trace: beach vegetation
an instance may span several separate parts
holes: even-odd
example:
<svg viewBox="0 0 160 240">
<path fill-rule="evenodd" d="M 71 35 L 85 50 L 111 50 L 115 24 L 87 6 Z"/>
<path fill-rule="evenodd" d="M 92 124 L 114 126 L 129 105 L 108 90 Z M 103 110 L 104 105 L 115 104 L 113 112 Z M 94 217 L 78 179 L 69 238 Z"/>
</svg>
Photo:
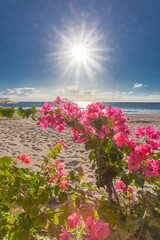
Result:
<svg viewBox="0 0 160 240">
<path fill-rule="evenodd" d="M 57 131 L 62 132 L 69 126 L 72 137 L 72 141 L 78 144 L 84 144 L 95 178 L 95 184 L 86 183 L 83 168 L 78 168 L 73 171 L 66 174 L 64 164 L 58 159 L 58 155 L 61 150 L 67 148 L 67 145 L 63 139 L 60 143 L 56 142 L 52 143 L 52 148 L 40 165 L 40 168 L 36 173 L 28 168 L 21 168 L 16 165 L 19 160 L 29 165 L 31 159 L 29 156 L 23 155 L 16 156 L 14 160 L 6 156 L 0 159 L 0 232 L 1 239 L 17 240 L 42 239 L 58 239 L 62 240 L 69 239 L 79 239 L 98 240 L 102 239 L 129 240 L 153 240 L 160 239 L 160 171 L 159 167 L 160 163 L 160 154 L 159 150 L 160 142 L 160 132 L 156 131 L 151 125 L 146 128 L 140 126 L 135 131 L 131 132 L 127 124 L 127 118 L 119 108 L 115 109 L 110 106 L 105 112 L 105 105 L 98 103 L 88 105 L 86 110 L 82 110 L 76 105 L 74 105 L 69 102 L 62 103 L 60 96 L 55 99 L 58 108 L 53 108 L 53 104 L 45 102 L 43 107 L 39 110 L 40 116 L 37 120 L 35 107 L 28 110 L 20 108 L 17 112 L 19 116 L 23 118 L 32 116 L 38 126 L 45 130 L 49 126 L 54 127 Z M 10 117 L 0 109 L 1 117 Z"/>
</svg>

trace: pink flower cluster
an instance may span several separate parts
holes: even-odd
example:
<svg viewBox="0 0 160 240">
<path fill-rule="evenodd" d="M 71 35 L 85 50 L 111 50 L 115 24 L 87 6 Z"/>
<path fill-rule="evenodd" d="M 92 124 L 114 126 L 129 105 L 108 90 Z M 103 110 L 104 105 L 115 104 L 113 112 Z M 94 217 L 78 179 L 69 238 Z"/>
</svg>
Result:
<svg viewBox="0 0 160 240">
<path fill-rule="evenodd" d="M 69 180 L 65 180 L 63 179 L 67 177 L 67 174 L 63 174 L 65 173 L 62 171 L 64 168 L 64 164 L 60 163 L 60 161 L 59 160 L 55 160 L 55 166 L 57 171 L 59 171 L 59 172 L 55 174 L 57 175 L 50 174 L 50 178 L 49 181 L 55 183 L 60 186 L 63 191 L 67 189 L 67 187 L 69 184 Z M 51 169 L 49 168 L 47 164 L 46 169 L 49 170 Z"/>
<path fill-rule="evenodd" d="M 130 186 L 129 190 L 125 185 L 123 181 L 119 181 L 121 182 L 117 182 L 119 183 L 114 186 L 115 190 L 120 190 L 120 189 L 124 192 L 133 194 L 133 190 Z M 129 196 L 128 199 L 131 200 L 131 196 Z"/>
<path fill-rule="evenodd" d="M 73 137 L 71 141 L 81 143 L 88 141 L 87 135 L 94 134 L 100 139 L 107 137 L 111 132 L 111 130 L 108 124 L 103 125 L 100 131 L 93 126 L 93 120 L 97 118 L 105 115 L 104 108 L 105 110 L 105 105 L 99 103 L 93 104 L 89 104 L 86 110 L 80 110 L 79 106 L 72 105 L 69 101 L 60 105 L 58 105 L 57 109 L 52 109 L 51 111 L 52 104 L 46 103 L 40 111 L 41 113 L 46 112 L 44 113 L 52 111 L 52 115 L 48 113 L 45 115 L 42 114 L 41 119 L 36 125 L 41 125 L 44 130 L 49 125 L 54 126 L 57 131 L 62 132 L 65 130 L 66 120 L 67 118 L 67 125 L 71 120 L 75 120 L 78 124 L 71 128 L 71 133 Z M 138 146 L 137 142 L 130 134 L 130 130 L 126 124 L 127 120 L 126 116 L 122 114 L 122 110 L 119 108 L 115 109 L 112 107 L 110 105 L 106 111 L 106 115 L 113 125 L 113 140 L 117 147 L 123 147 L 126 142 L 128 147 L 132 149 L 131 153 L 127 160 L 128 166 L 129 171 L 138 171 L 142 166 L 147 169 L 152 168 L 154 177 L 158 173 L 153 170 L 153 164 L 146 164 L 147 159 L 151 157 L 155 150 L 157 150 L 160 144 L 155 141 L 160 139 L 160 133 L 156 131 L 151 125 L 146 128 L 139 126 L 137 130 L 134 131 L 134 134 L 138 137 L 142 137 L 145 135 L 149 138 L 146 142 L 146 144 L 141 144 Z M 61 104 L 61 98 L 57 97 L 55 101 L 57 104 Z M 66 146 L 62 141 L 62 146 L 66 148 Z M 86 134 L 86 136 L 83 135 Z M 146 173 L 143 174 L 146 175 Z"/>
<path fill-rule="evenodd" d="M 155 141 L 160 139 L 160 133 L 156 131 L 155 130 L 153 126 L 150 125 L 146 128 L 139 126 L 137 130 L 134 131 L 134 134 L 138 137 L 143 137 L 145 134 L 148 138 L 148 140 L 146 140 L 146 144 L 142 144 L 142 142 L 139 146 L 137 145 L 135 146 L 133 151 L 131 151 L 130 155 L 128 158 L 128 167 L 129 171 L 138 171 L 142 166 L 146 169 L 144 170 L 142 169 L 144 177 L 145 176 L 151 177 L 154 176 L 158 176 L 159 174 L 159 160 L 147 159 L 151 157 L 155 150 L 157 150 L 160 145 L 160 144 Z"/>
<path fill-rule="evenodd" d="M 143 170 L 143 175 L 148 177 L 157 176 L 155 177 L 159 176 L 159 162 L 158 160 L 148 159 L 146 163 L 146 168 L 147 169 Z"/>
<path fill-rule="evenodd" d="M 107 237 L 110 233 L 110 231 L 107 225 L 102 221 L 98 221 L 92 217 L 90 216 L 88 216 L 85 222 L 85 224 L 88 234 L 88 240 L 100 240 Z M 76 229 L 77 226 L 79 221 L 79 213 L 77 212 L 68 217 L 67 224 L 67 228 L 70 229 Z M 60 240 L 66 240 L 67 237 L 71 237 L 71 233 L 69 233 L 69 230 L 65 229 L 62 225 L 62 230 L 61 228 L 62 233 L 58 236 L 60 236 Z"/>
<path fill-rule="evenodd" d="M 158 140 L 160 136 L 160 133 L 156 131 L 155 130 L 153 126 L 150 125 L 146 128 L 139 126 L 138 125 L 138 129 L 133 131 L 134 133 L 137 137 L 143 137 L 145 135 L 152 139 Z"/>
<path fill-rule="evenodd" d="M 98 221 L 92 217 L 90 216 L 88 216 L 85 223 L 86 228 L 88 232 L 88 240 L 100 240 L 107 237 L 110 233 L 110 231 L 107 225 L 102 221 L 98 220 Z"/>
<path fill-rule="evenodd" d="M 61 140 L 62 148 L 68 148 L 68 146 L 64 143 L 64 139 Z M 52 147 L 54 147 L 59 143 L 57 141 L 52 143 Z"/>
<path fill-rule="evenodd" d="M 129 130 L 127 125 L 125 124 L 127 120 L 126 116 L 122 114 L 122 110 L 120 108 L 114 109 L 113 107 L 109 106 L 106 112 L 107 117 L 108 115 L 109 120 L 111 120 L 113 125 L 113 129 L 115 133 L 114 135 L 114 139 L 115 143 L 118 147 L 122 147 L 128 139 L 128 135 L 130 134 L 130 130 Z"/>
<path fill-rule="evenodd" d="M 24 155 L 19 155 L 15 158 L 17 159 L 21 159 L 20 160 L 25 163 L 30 163 L 31 161 L 33 159 L 28 156 Z"/>
</svg>

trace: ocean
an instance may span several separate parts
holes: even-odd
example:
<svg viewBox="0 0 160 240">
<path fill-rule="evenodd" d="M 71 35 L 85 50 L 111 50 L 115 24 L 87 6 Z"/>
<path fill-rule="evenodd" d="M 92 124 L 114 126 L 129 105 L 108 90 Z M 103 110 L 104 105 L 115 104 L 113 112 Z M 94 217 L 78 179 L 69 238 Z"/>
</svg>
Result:
<svg viewBox="0 0 160 240">
<path fill-rule="evenodd" d="M 103 102 L 103 104 L 106 104 L 106 110 L 110 105 L 114 108 L 121 108 L 124 114 L 145 114 L 160 113 L 160 101 L 159 103 L 155 103 L 133 102 Z M 34 106 L 38 109 L 44 106 L 44 102 L 18 102 L 20 103 L 12 104 L 7 104 L 7 107 L 13 107 L 17 108 L 22 107 L 25 109 L 29 108 L 33 106 Z M 80 108 L 85 109 L 89 103 L 90 104 L 92 103 L 90 102 L 76 102 Z M 0 106 L 5 107 L 5 104 L 0 103 Z M 55 108 L 57 104 L 54 104 Z"/>
</svg>

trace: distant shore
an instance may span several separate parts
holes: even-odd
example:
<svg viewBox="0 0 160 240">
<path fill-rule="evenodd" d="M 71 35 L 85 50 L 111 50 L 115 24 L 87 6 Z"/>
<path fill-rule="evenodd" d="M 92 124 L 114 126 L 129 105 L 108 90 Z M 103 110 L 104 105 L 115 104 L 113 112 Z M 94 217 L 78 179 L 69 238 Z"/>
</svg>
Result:
<svg viewBox="0 0 160 240">
<path fill-rule="evenodd" d="M 22 154 L 29 155 L 32 159 L 31 163 L 26 165 L 34 170 L 38 169 L 39 166 L 42 161 L 51 148 L 51 144 L 56 141 L 60 142 L 63 138 L 68 146 L 68 148 L 63 150 L 59 155 L 58 159 L 65 164 L 65 171 L 67 172 L 73 170 L 77 167 L 81 166 L 83 167 L 86 178 L 89 182 L 93 182 L 94 174 L 90 166 L 90 163 L 87 156 L 88 154 L 85 150 L 83 144 L 73 143 L 69 128 L 64 131 L 66 132 L 60 133 L 50 127 L 43 131 L 40 126 L 36 126 L 36 122 L 31 119 L 21 119 L 20 117 L 14 116 L 12 120 L 9 120 L 4 118 L 0 118 L 0 157 L 5 156 L 10 156 L 13 160 L 17 155 Z M 139 126 L 147 127 L 149 125 L 153 125 L 157 131 L 160 131 L 160 114 L 126 114 L 128 120 L 128 124 L 131 131 L 135 129 Z M 21 163 L 21 166 L 27 166 Z"/>
</svg>

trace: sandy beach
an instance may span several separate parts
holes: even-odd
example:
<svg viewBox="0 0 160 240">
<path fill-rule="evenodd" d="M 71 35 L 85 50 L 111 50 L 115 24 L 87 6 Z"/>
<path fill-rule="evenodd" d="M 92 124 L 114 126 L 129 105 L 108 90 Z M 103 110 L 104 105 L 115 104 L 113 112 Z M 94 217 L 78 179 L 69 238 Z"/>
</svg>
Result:
<svg viewBox="0 0 160 240">
<path fill-rule="evenodd" d="M 60 142 L 63 138 L 68 146 L 68 149 L 63 149 L 59 155 L 59 160 L 65 164 L 65 172 L 69 171 L 81 166 L 83 167 L 86 179 L 89 182 L 93 182 L 94 175 L 92 170 L 90 167 L 90 163 L 85 150 L 83 144 L 73 143 L 69 128 L 64 131 L 66 132 L 60 133 L 50 127 L 45 130 L 42 130 L 41 126 L 36 126 L 36 122 L 31 119 L 21 119 L 20 117 L 14 116 L 12 120 L 9 120 L 4 118 L 0 118 L 0 157 L 9 156 L 13 159 L 15 159 L 17 155 L 22 154 L 29 155 L 32 159 L 31 163 L 27 166 L 31 168 L 31 169 L 36 170 L 51 148 L 51 144 L 56 141 Z M 137 128 L 137 126 L 142 126 L 146 127 L 150 124 L 154 126 L 157 131 L 160 131 L 160 114 L 127 114 L 128 124 L 131 131 Z M 26 164 L 20 163 L 20 166 L 26 166 Z"/>
</svg>

